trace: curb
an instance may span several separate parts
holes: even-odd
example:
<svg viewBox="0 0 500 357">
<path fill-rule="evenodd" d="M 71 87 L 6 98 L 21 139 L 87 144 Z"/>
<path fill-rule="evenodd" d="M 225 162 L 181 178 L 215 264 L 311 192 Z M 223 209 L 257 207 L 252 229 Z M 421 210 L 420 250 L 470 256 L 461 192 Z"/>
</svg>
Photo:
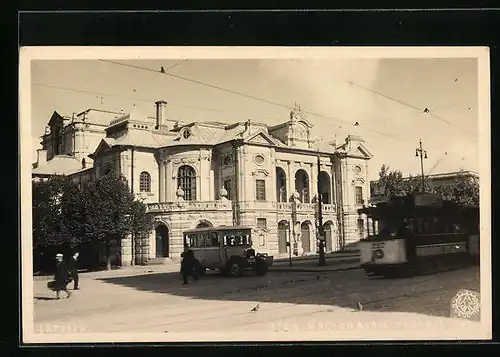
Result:
<svg viewBox="0 0 500 357">
<path fill-rule="evenodd" d="M 343 253 L 345 254 L 331 255 L 326 255 L 326 259 L 334 259 L 332 260 L 354 257 L 358 257 L 361 255 L 358 253 Z M 317 260 L 319 255 L 315 254 L 317 255 L 313 255 L 301 257 L 292 257 L 292 262 L 297 261 Z M 274 259 L 274 262 L 288 262 L 290 258 L 280 258 L 278 259 Z"/>
<path fill-rule="evenodd" d="M 344 271 L 357 270 L 362 268 L 358 265 L 354 266 L 340 268 L 322 269 L 306 269 L 298 268 L 294 269 L 292 266 L 292 268 L 282 269 L 274 269 L 270 268 L 268 272 L 337 272 Z"/>
</svg>

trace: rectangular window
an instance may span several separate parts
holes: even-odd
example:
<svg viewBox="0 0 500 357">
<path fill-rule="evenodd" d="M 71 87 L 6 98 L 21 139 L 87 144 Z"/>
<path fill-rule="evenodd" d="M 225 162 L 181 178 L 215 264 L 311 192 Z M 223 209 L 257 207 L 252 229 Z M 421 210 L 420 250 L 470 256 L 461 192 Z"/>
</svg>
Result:
<svg viewBox="0 0 500 357">
<path fill-rule="evenodd" d="M 227 198 L 228 200 L 232 200 L 232 180 L 230 179 L 228 180 L 224 180 L 223 185 L 224 189 L 227 191 Z"/>
<path fill-rule="evenodd" d="M 362 205 L 363 203 L 363 191 L 362 187 L 358 186 L 356 186 L 355 189 L 355 199 L 356 205 Z"/>
<path fill-rule="evenodd" d="M 357 226 L 358 230 L 360 233 L 364 233 L 364 228 L 365 230 L 364 223 L 364 219 L 358 219 L 357 222 Z"/>
<path fill-rule="evenodd" d="M 256 180 L 256 200 L 259 201 L 266 201 L 265 182 L 265 180 L 259 180 Z"/>
<path fill-rule="evenodd" d="M 257 218 L 257 227 L 260 229 L 267 229 L 267 223 L 266 218 Z"/>
</svg>

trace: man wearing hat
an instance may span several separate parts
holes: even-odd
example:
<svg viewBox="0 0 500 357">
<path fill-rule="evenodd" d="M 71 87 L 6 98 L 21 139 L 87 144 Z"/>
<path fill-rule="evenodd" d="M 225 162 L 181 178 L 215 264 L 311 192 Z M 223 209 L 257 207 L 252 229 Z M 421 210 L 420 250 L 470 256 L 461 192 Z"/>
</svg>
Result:
<svg viewBox="0 0 500 357">
<path fill-rule="evenodd" d="M 56 292 L 56 298 L 60 300 L 60 291 L 64 291 L 67 295 L 68 299 L 71 295 L 67 289 L 67 285 L 69 282 L 70 278 L 67 265 L 63 260 L 63 254 L 59 253 L 56 256 L 56 262 L 57 260 L 56 267 L 55 276 L 54 289 Z"/>
<path fill-rule="evenodd" d="M 70 275 L 74 282 L 74 285 L 73 290 L 79 290 L 78 284 L 79 280 L 77 262 L 79 256 L 79 252 L 75 252 L 68 262 L 68 266 Z"/>
</svg>

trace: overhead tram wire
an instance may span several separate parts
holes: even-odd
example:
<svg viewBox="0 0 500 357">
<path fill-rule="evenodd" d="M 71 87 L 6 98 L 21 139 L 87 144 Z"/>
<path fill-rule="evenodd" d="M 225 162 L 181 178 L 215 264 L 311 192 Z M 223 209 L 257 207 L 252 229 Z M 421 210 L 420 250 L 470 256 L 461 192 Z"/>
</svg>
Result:
<svg viewBox="0 0 500 357">
<path fill-rule="evenodd" d="M 477 134 L 474 133 L 464 128 L 460 127 L 453 123 L 435 114 L 430 110 L 424 111 L 428 108 L 423 109 L 411 104 L 405 102 L 398 99 L 377 91 L 373 89 L 365 87 L 356 83 L 351 80 L 345 79 L 339 79 L 346 82 L 354 86 L 369 92 L 376 94 L 385 98 L 391 101 L 393 101 L 402 105 L 418 111 L 421 113 L 424 112 L 429 115 L 439 120 L 444 122 L 449 125 L 466 132 L 477 138 Z M 307 65 L 299 60 L 293 60 L 303 65 Z M 338 79 L 337 76 L 333 78 Z"/>
<path fill-rule="evenodd" d="M 279 103 L 262 98 L 239 92 L 218 86 L 193 79 L 170 73 L 164 71 L 160 71 L 144 67 L 102 59 L 98 59 L 101 61 L 121 66 L 133 68 L 150 72 L 157 73 L 179 79 L 214 89 L 220 90 L 229 93 L 258 101 L 288 109 L 294 109 L 291 106 Z M 346 124 L 352 125 L 352 122 L 332 117 L 309 111 L 303 110 L 304 113 L 314 116 L 339 122 Z M 407 143 L 407 140 L 393 136 L 371 128 L 365 128 L 365 130 L 370 131 L 389 138 L 406 143 Z"/>
<path fill-rule="evenodd" d="M 71 91 L 84 94 L 104 96 L 123 99 L 131 100 L 139 102 L 150 103 L 154 102 L 154 100 L 139 99 L 131 97 L 121 96 L 109 93 L 103 93 L 91 91 L 81 90 L 76 88 L 56 86 L 44 84 L 36 83 L 32 83 L 33 86 L 49 88 L 68 91 Z M 172 103 L 169 103 L 169 105 L 186 108 L 207 111 L 226 113 L 227 112 L 223 110 L 207 108 L 191 106 L 184 105 Z"/>
</svg>

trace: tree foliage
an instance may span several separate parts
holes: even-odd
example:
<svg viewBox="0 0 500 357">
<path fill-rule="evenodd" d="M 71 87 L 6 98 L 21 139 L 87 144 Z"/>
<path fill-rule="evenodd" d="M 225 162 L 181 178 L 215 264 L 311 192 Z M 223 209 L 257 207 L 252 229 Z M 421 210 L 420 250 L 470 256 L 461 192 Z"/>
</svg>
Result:
<svg viewBox="0 0 500 357">
<path fill-rule="evenodd" d="M 65 245 L 72 247 L 84 245 L 98 247 L 99 242 L 105 242 L 108 267 L 110 263 L 109 242 L 113 239 L 120 240 L 132 232 L 139 233 L 146 232 L 151 229 L 151 220 L 146 211 L 146 207 L 142 202 L 135 200 L 124 178 L 113 175 L 106 175 L 97 179 L 89 181 L 79 187 L 67 177 L 53 177 L 46 181 L 33 182 L 33 238 L 34 248 L 45 249 L 49 247 Z"/>
<path fill-rule="evenodd" d="M 32 208 L 33 240 L 34 247 L 41 248 L 52 246 L 69 245 L 71 248 L 79 243 L 80 238 L 72 229 L 74 195 L 78 193 L 78 187 L 67 177 L 62 176 L 58 177 L 52 177 L 45 181 L 32 182 L 32 193 L 33 203 Z"/>
<path fill-rule="evenodd" d="M 436 194 L 440 198 L 452 201 L 460 205 L 466 206 L 471 205 L 479 205 L 479 182 L 477 178 L 466 174 L 462 171 L 457 174 L 453 182 L 447 183 L 433 183 L 428 176 L 424 176 L 424 192 L 428 192 Z M 400 170 L 395 170 L 391 171 L 388 166 L 382 165 L 379 174 L 379 181 L 371 184 L 372 194 L 376 194 L 388 196 L 411 194 L 417 192 L 422 192 L 422 176 L 411 176 L 404 178 Z"/>
</svg>

